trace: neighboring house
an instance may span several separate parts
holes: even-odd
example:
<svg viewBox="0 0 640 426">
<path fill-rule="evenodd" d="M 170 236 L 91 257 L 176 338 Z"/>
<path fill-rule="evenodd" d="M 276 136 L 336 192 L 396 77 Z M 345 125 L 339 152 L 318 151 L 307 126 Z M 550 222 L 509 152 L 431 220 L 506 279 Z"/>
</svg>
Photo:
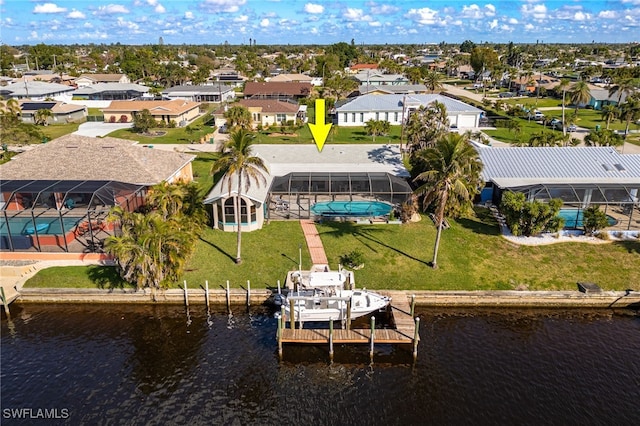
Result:
<svg viewBox="0 0 640 426">
<path fill-rule="evenodd" d="M 267 220 L 288 219 L 295 220 L 314 218 L 310 208 L 317 202 L 330 201 L 374 200 L 399 205 L 411 196 L 412 190 L 406 179 L 410 176 L 403 164 L 398 145 L 369 145 L 365 144 L 325 145 L 321 153 L 314 144 L 298 145 L 254 145 L 254 155 L 261 157 L 270 171 L 265 174 L 266 184 L 253 183 L 242 193 L 240 223 L 244 232 L 260 229 Z M 212 206 L 213 227 L 225 231 L 237 231 L 233 208 L 237 195 L 237 181 L 232 177 L 231 188 L 221 179 L 206 197 L 204 203 Z"/>
<path fill-rule="evenodd" d="M 486 185 L 481 194 L 481 202 L 491 201 L 495 206 L 500 204 L 504 191 L 524 192 L 529 201 L 538 200 L 545 202 L 552 198 L 562 198 L 563 208 L 580 210 L 592 205 L 597 205 L 617 220 L 615 227 L 622 230 L 640 230 L 640 223 L 637 219 L 640 215 L 640 154 L 621 154 L 611 147 L 490 147 L 474 143 L 483 164 L 482 175 Z"/>
<path fill-rule="evenodd" d="M 244 92 L 245 99 L 281 99 L 279 100 L 294 99 L 296 100 L 305 98 L 309 96 L 312 90 L 313 86 L 309 83 L 281 82 L 246 82 Z"/>
<path fill-rule="evenodd" d="M 115 83 L 126 84 L 131 83 L 130 79 L 124 74 L 82 74 L 80 77 L 76 78 L 75 83 L 78 87 L 84 87 L 100 83 Z"/>
<path fill-rule="evenodd" d="M 35 123 L 35 116 L 38 110 L 51 110 L 52 116 L 47 119 L 47 124 L 58 124 L 84 121 L 87 116 L 87 107 L 80 105 L 67 104 L 62 102 L 48 101 L 43 101 L 39 102 L 35 101 L 20 101 L 20 107 L 21 111 L 20 115 L 23 122 L 30 123 Z"/>
<path fill-rule="evenodd" d="M 363 71 L 360 71 L 352 77 L 357 80 L 361 85 L 405 85 L 410 83 L 408 79 L 404 75 L 398 74 L 385 74 L 378 72 L 374 72 L 367 70 Z"/>
<path fill-rule="evenodd" d="M 511 80 L 509 89 L 512 91 L 517 93 L 526 91 L 532 93 L 536 91 L 536 85 L 533 76 L 529 76 L 527 77 L 519 77 Z"/>
<path fill-rule="evenodd" d="M 254 128 L 260 125 L 264 127 L 290 122 L 295 122 L 300 119 L 303 123 L 307 121 L 306 112 L 306 105 L 300 105 L 291 101 L 282 101 L 275 99 L 243 99 L 237 103 L 229 106 L 240 105 L 248 109 L 251 114 Z M 217 123 L 219 119 L 223 119 L 226 108 L 221 108 L 214 114 Z"/>
<path fill-rule="evenodd" d="M 334 122 L 341 126 L 364 126 L 368 120 L 380 120 L 387 121 L 392 125 L 401 125 L 406 118 L 415 110 L 421 106 L 425 106 L 435 101 L 445 105 L 449 120 L 450 126 L 460 128 L 474 128 L 479 126 L 479 118 L 483 111 L 465 103 L 445 96 L 434 94 L 402 95 L 384 95 L 368 94 L 337 103 L 335 109 L 336 115 Z"/>
<path fill-rule="evenodd" d="M 380 66 L 376 63 L 373 63 L 369 64 L 355 64 L 348 68 L 348 72 L 351 74 L 355 74 L 359 73 L 363 71 L 377 71 L 379 67 Z"/>
<path fill-rule="evenodd" d="M 426 94 L 429 92 L 426 85 L 420 84 L 386 85 L 365 85 L 360 85 L 356 92 L 348 96 L 351 97 L 367 94 L 378 94 L 382 95 L 387 94 Z"/>
<path fill-rule="evenodd" d="M 184 85 L 176 86 L 163 90 L 162 94 L 163 98 L 172 99 L 179 99 L 200 102 L 225 102 L 235 100 L 235 92 L 232 86 L 224 84 L 213 84 L 211 85 Z"/>
<path fill-rule="evenodd" d="M 303 74 L 296 74 L 282 73 L 284 74 L 279 74 L 271 78 L 270 78 L 269 82 L 293 82 L 312 83 L 313 78 L 307 75 Z"/>
<path fill-rule="evenodd" d="M 618 105 L 618 100 L 620 96 L 620 102 L 623 103 L 626 101 L 627 95 L 626 91 L 621 93 L 617 91 L 609 96 L 609 90 L 596 87 L 597 86 L 590 86 L 590 90 L 591 98 L 588 104 L 596 110 L 600 110 L 606 105 Z"/>
<path fill-rule="evenodd" d="M 198 117 L 200 103 L 196 102 L 177 100 L 159 101 L 112 101 L 109 107 L 102 109 L 104 116 L 104 121 L 113 123 L 118 122 L 132 122 L 135 115 L 147 109 L 157 121 L 161 121 L 168 124 L 173 121 L 179 126 L 185 126 Z"/>
<path fill-rule="evenodd" d="M 71 100 L 74 88 L 67 85 L 37 81 L 23 81 L 0 87 L 0 95 L 6 99 L 12 98 L 15 99 L 29 99 L 39 101 L 52 99 L 58 101 L 66 102 Z"/>
<path fill-rule="evenodd" d="M 149 92 L 149 87 L 132 83 L 98 83 L 77 89 L 72 93 L 74 98 L 80 100 L 106 101 L 113 100 L 125 100 L 141 98 Z"/>
<path fill-rule="evenodd" d="M 70 251 L 85 252 L 88 246 L 87 240 L 95 242 L 115 233 L 114 227 L 104 220 L 112 206 L 120 206 L 127 211 L 133 211 L 143 207 L 149 187 L 162 182 L 193 181 L 192 163 L 196 156 L 176 152 L 145 148 L 131 141 L 108 137 L 94 138 L 71 134 L 58 138 L 15 156 L 7 163 L 0 165 L 0 226 L 3 230 L 0 236 L 0 248 L 7 250 Z"/>
<path fill-rule="evenodd" d="M 214 75 L 217 79 L 217 81 L 223 84 L 229 85 L 236 88 L 241 88 L 245 84 L 246 78 L 239 75 L 236 71 L 230 70 L 222 70 L 217 73 L 214 73 Z"/>
</svg>

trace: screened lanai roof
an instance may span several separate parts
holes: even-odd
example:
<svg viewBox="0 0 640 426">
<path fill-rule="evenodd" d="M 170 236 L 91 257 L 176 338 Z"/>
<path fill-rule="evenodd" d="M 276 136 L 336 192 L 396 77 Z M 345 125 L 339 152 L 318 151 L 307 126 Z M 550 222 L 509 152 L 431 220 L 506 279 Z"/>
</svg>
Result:
<svg viewBox="0 0 640 426">
<path fill-rule="evenodd" d="M 330 173 L 312 172 L 294 172 L 280 177 L 275 177 L 272 182 L 270 190 L 271 194 L 286 194 L 343 195 L 359 194 L 364 195 L 390 194 L 408 196 L 413 191 L 405 179 L 384 172 L 334 172 Z"/>
<path fill-rule="evenodd" d="M 638 201 L 638 191 L 640 187 L 640 183 L 633 185 L 614 184 L 602 185 L 595 185 L 591 184 L 587 185 L 572 184 L 552 185 L 541 184 L 515 188 L 512 189 L 519 192 L 525 192 L 529 193 L 536 199 L 542 201 L 547 201 L 553 198 L 560 198 L 565 204 L 574 203 L 582 203 L 586 201 L 590 203 L 610 204 L 613 203 L 618 204 L 633 203 Z"/>
<path fill-rule="evenodd" d="M 56 208 L 79 209 L 93 210 L 103 208 L 109 208 L 115 205 L 122 205 L 132 195 L 145 188 L 144 186 L 130 184 L 112 181 L 94 181 L 40 180 L 9 180 L 0 182 L 5 202 L 1 205 L 0 210 L 23 210 Z"/>
</svg>

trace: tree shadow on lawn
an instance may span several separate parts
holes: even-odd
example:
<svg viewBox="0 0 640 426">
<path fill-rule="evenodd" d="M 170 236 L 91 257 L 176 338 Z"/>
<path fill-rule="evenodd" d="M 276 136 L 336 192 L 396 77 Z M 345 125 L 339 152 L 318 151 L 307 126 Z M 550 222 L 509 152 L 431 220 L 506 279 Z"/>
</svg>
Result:
<svg viewBox="0 0 640 426">
<path fill-rule="evenodd" d="M 96 265 L 88 267 L 88 277 L 94 284 L 95 282 L 97 288 L 102 289 L 114 290 L 117 289 L 135 289 L 135 286 L 123 280 L 118 273 L 115 266 L 99 266 Z"/>
<path fill-rule="evenodd" d="M 235 257 L 229 253 L 225 251 L 220 247 L 213 243 L 201 237 L 199 239 L 203 242 L 207 244 L 218 251 L 219 252 L 227 257 L 232 261 L 235 263 Z"/>
<path fill-rule="evenodd" d="M 471 217 L 456 219 L 456 222 L 465 228 L 470 230 L 476 234 L 493 235 L 497 236 L 500 235 L 500 230 L 498 224 L 488 210 L 484 211 L 480 210 L 481 211 L 476 210 L 476 217 Z"/>
<path fill-rule="evenodd" d="M 640 254 L 640 240 L 635 241 L 629 240 L 624 240 L 622 241 L 615 241 L 614 244 L 617 245 L 622 246 L 627 252 L 631 254 L 635 253 L 636 254 Z"/>
<path fill-rule="evenodd" d="M 330 234 L 336 238 L 350 235 L 373 252 L 377 252 L 375 245 L 381 246 L 391 250 L 405 257 L 423 264 L 429 266 L 430 262 L 423 260 L 392 246 L 378 238 L 376 234 L 380 235 L 389 231 L 384 229 L 384 225 L 366 226 L 368 225 L 358 225 L 351 222 L 325 222 L 322 224 L 333 229 L 332 231 L 324 232 L 324 234 Z"/>
</svg>

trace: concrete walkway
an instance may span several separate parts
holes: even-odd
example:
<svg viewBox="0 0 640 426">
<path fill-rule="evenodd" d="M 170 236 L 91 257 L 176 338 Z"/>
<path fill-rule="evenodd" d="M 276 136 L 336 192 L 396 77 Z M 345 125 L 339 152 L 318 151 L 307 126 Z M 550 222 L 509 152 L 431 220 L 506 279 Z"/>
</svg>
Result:
<svg viewBox="0 0 640 426">
<path fill-rule="evenodd" d="M 321 240 L 315 224 L 312 220 L 301 220 L 300 222 L 306 241 L 310 253 L 312 266 L 312 270 L 325 267 L 328 267 L 328 260 Z"/>
</svg>

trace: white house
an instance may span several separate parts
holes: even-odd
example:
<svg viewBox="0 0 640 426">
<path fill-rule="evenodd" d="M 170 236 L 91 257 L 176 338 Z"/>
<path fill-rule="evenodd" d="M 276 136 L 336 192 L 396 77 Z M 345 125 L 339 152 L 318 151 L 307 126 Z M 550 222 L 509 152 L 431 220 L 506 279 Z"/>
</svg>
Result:
<svg viewBox="0 0 640 426">
<path fill-rule="evenodd" d="M 392 125 L 401 125 L 404 119 L 408 118 L 410 114 L 421 106 L 425 106 L 435 101 L 445 105 L 449 119 L 450 126 L 460 128 L 474 128 L 479 126 L 479 119 L 483 111 L 477 108 L 452 98 L 436 94 L 394 94 L 384 95 L 369 94 L 349 99 L 336 105 L 336 122 L 340 126 L 364 126 L 368 120 L 378 120 L 387 121 Z"/>
</svg>

